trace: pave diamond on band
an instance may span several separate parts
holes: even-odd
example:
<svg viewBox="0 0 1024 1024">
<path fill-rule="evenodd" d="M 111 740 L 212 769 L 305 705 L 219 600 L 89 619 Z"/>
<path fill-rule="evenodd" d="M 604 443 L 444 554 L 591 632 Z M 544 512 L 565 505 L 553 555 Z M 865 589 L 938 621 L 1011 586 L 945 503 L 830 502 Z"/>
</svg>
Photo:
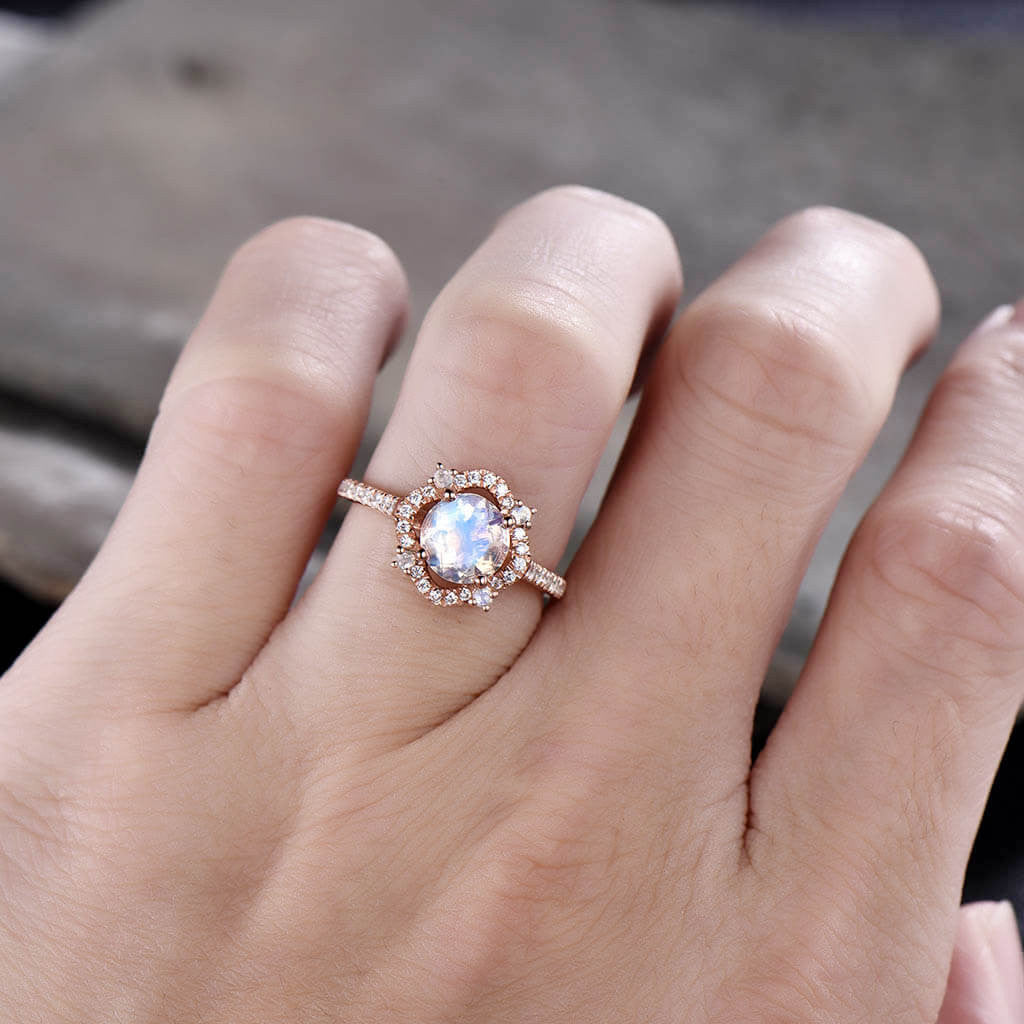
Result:
<svg viewBox="0 0 1024 1024">
<path fill-rule="evenodd" d="M 391 563 L 411 579 L 418 592 L 434 605 L 468 605 L 489 611 L 498 591 L 520 581 L 528 582 L 556 599 L 564 596 L 566 580 L 532 560 L 528 535 L 537 511 L 517 499 L 503 479 L 490 470 L 453 471 L 440 463 L 430 480 L 404 497 L 346 478 L 337 490 L 340 497 L 384 513 L 395 521 L 397 537 L 396 556 Z"/>
</svg>

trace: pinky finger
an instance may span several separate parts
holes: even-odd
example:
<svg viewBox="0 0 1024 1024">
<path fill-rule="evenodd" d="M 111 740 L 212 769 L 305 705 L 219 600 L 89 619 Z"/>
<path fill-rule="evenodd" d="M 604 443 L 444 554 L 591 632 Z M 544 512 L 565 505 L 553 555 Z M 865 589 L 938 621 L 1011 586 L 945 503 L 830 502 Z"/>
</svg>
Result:
<svg viewBox="0 0 1024 1024">
<path fill-rule="evenodd" d="M 959 914 L 956 941 L 944 1001 L 936 1024 L 1017 1024 L 1024 1019 L 1024 957 L 1012 905 L 1005 902 L 972 904 L 962 907 Z"/>
<path fill-rule="evenodd" d="M 810 907 L 830 907 L 829 948 L 858 944 L 874 952 L 858 969 L 857 982 L 886 1013 L 911 998 L 919 1001 L 919 1020 L 932 1020 L 939 1007 L 966 863 L 993 778 L 1024 692 L 1024 303 L 989 320 L 963 344 L 938 384 L 906 456 L 853 538 L 805 670 L 752 773 L 746 854 L 757 873 L 769 865 L 800 865 L 799 892 Z"/>
</svg>

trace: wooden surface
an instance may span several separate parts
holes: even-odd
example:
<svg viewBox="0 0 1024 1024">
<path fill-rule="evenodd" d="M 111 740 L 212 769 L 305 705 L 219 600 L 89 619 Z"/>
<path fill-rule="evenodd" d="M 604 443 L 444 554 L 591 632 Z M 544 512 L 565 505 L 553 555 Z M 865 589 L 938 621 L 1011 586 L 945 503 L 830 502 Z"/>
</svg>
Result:
<svg viewBox="0 0 1024 1024">
<path fill-rule="evenodd" d="M 389 0 L 293 0 L 285 11 L 269 0 L 124 0 L 48 39 L 26 33 L 17 58 L 3 59 L 5 33 L 0 32 L 0 471 L 0 573 L 47 597 L 59 597 L 81 572 L 122 498 L 169 368 L 230 250 L 248 234 L 281 215 L 310 212 L 352 220 L 386 237 L 406 263 L 414 295 L 414 319 L 503 208 L 538 189 L 570 179 L 621 192 L 658 210 L 678 235 L 692 295 L 784 213 L 815 202 L 838 203 L 890 221 L 916 238 L 935 267 L 947 309 L 940 345 L 908 375 L 894 416 L 830 527 L 809 574 L 778 666 L 787 677 L 810 636 L 850 529 L 898 457 L 925 393 L 954 344 L 988 309 L 1024 291 L 1024 120 L 1018 111 L 1024 76 L 1018 37 L 899 36 L 772 21 L 754 11 L 670 3 L 490 4 L 451 0 L 422 4 Z M 404 358 L 386 371 L 374 407 L 368 448 L 393 402 Z M 611 451 L 582 515 L 586 523 L 615 456 Z"/>
</svg>

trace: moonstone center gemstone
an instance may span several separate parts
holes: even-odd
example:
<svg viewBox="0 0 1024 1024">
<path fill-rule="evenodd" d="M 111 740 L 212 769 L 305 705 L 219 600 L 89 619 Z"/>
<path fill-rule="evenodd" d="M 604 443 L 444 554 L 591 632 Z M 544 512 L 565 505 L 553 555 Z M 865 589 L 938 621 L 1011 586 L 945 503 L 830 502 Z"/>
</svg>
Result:
<svg viewBox="0 0 1024 1024">
<path fill-rule="evenodd" d="M 504 525 L 502 513 L 491 501 L 476 493 L 463 493 L 448 501 L 441 501 L 430 508 L 423 520 L 420 531 L 420 546 L 426 553 L 428 566 L 440 578 L 455 584 L 469 583 L 481 575 L 490 576 L 504 563 L 509 551 L 509 531 Z"/>
</svg>

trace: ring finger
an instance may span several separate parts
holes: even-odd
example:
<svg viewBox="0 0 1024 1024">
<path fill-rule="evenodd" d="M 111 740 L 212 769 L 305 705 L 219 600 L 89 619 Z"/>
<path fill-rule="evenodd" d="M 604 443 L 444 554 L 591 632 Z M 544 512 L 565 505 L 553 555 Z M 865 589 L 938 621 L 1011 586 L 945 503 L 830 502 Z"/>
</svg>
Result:
<svg viewBox="0 0 1024 1024">
<path fill-rule="evenodd" d="M 366 474 L 370 484 L 403 495 L 427 480 L 438 462 L 461 469 L 489 469 L 504 477 L 519 499 L 540 511 L 530 532 L 531 555 L 550 567 L 560 558 L 584 492 L 629 388 L 643 344 L 663 331 L 678 298 L 682 276 L 670 233 L 656 216 L 626 201 L 579 187 L 546 191 L 511 211 L 445 288 L 426 317 L 394 413 Z M 295 717 L 315 719 L 323 729 L 345 723 L 346 742 L 353 742 L 353 722 L 368 736 L 382 736 L 385 744 L 402 741 L 443 720 L 493 681 L 516 658 L 536 626 L 542 605 L 538 591 L 522 583 L 499 594 L 489 617 L 470 607 L 435 607 L 417 593 L 411 580 L 390 567 L 396 540 L 394 524 L 376 511 L 354 506 L 321 573 L 265 653 L 250 682 L 287 690 L 260 701 L 272 706 L 284 699 Z"/>
</svg>

